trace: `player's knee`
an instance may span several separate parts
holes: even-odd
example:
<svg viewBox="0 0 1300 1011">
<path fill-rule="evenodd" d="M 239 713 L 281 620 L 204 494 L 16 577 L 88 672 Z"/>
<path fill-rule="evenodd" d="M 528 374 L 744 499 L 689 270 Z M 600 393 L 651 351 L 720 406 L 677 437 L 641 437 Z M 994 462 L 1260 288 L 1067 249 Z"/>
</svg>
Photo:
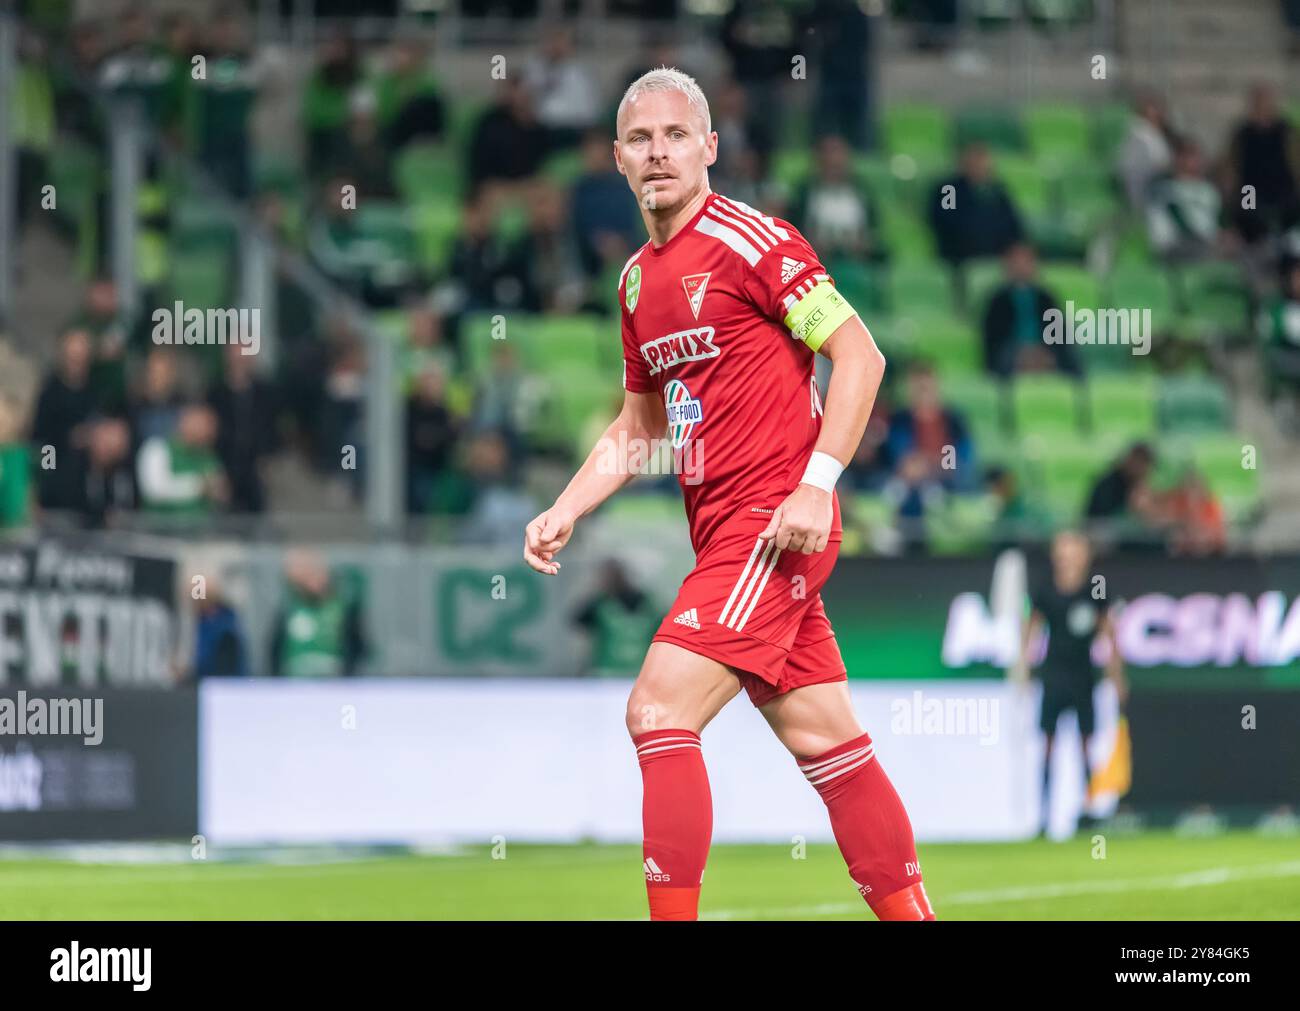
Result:
<svg viewBox="0 0 1300 1011">
<path fill-rule="evenodd" d="M 701 728 L 696 726 L 697 718 L 688 715 L 683 707 L 672 704 L 650 686 L 638 682 L 630 694 L 625 715 L 625 724 L 631 737 L 657 730 L 674 729 L 686 729 L 698 733 Z"/>
<path fill-rule="evenodd" d="M 861 734 L 848 735 L 803 729 L 788 729 L 782 733 L 782 741 L 791 753 L 798 758 L 818 757 Z"/>
</svg>

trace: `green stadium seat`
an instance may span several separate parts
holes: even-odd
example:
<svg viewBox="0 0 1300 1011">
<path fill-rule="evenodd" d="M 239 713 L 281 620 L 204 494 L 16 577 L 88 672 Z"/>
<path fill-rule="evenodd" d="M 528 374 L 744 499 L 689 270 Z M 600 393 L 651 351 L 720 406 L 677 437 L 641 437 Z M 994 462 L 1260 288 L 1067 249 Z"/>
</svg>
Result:
<svg viewBox="0 0 1300 1011">
<path fill-rule="evenodd" d="M 996 173 L 1006 187 L 1018 210 L 1024 215 L 1032 219 L 1041 217 L 1049 213 L 1053 201 L 1054 171 L 1043 163 L 1019 154 L 1001 153 L 996 160 Z"/>
<path fill-rule="evenodd" d="M 964 301 L 966 315 L 977 322 L 983 319 L 984 312 L 992 295 L 1006 280 L 1005 271 L 1001 260 L 995 257 L 988 257 L 968 261 L 961 267 L 965 297 Z"/>
<path fill-rule="evenodd" d="M 1011 415 L 1015 430 L 1021 437 L 1078 436 L 1082 430 L 1079 401 L 1080 397 L 1079 383 L 1061 375 L 1048 373 L 1032 373 L 1017 376 L 1011 387 Z"/>
<path fill-rule="evenodd" d="M 1243 461 L 1248 463 L 1245 440 L 1238 436 L 1226 434 L 1220 436 L 1206 435 L 1192 440 L 1190 444 L 1192 459 L 1211 490 L 1224 507 L 1225 514 L 1236 523 L 1250 517 L 1258 509 L 1261 499 L 1259 476 L 1260 462 L 1257 445 L 1254 449 L 1254 467 L 1243 466 Z"/>
<path fill-rule="evenodd" d="M 1250 296 L 1245 280 L 1237 263 L 1208 262 L 1201 264 L 1189 264 L 1178 269 L 1175 274 L 1181 305 L 1191 335 L 1201 338 L 1238 338 L 1247 336 L 1251 331 L 1249 314 Z"/>
<path fill-rule="evenodd" d="M 584 168 L 582 152 L 577 150 L 556 152 L 548 157 L 542 166 L 541 173 L 551 184 L 567 189 L 583 174 Z"/>
<path fill-rule="evenodd" d="M 1092 138 L 1094 155 L 1098 162 L 1107 165 L 1112 164 L 1127 131 L 1132 112 L 1128 105 L 1121 103 L 1108 103 L 1097 108 L 1092 117 Z"/>
<path fill-rule="evenodd" d="M 1029 147 L 1035 158 L 1062 168 L 1067 163 L 1091 158 L 1091 135 L 1087 114 L 1081 106 L 1049 103 L 1033 103 L 1024 110 L 1024 123 Z"/>
<path fill-rule="evenodd" d="M 1221 432 L 1231 426 L 1231 405 L 1226 391 L 1221 382 L 1211 376 L 1190 375 L 1165 377 L 1160 383 L 1158 415 L 1162 429 L 1171 434 L 1193 434 L 1207 432 Z"/>
<path fill-rule="evenodd" d="M 1172 330 L 1178 314 L 1174 287 L 1167 272 L 1158 267 L 1127 264 L 1116 267 L 1107 281 L 1108 308 L 1150 309 L 1153 330 L 1158 334 Z"/>
<path fill-rule="evenodd" d="M 982 366 L 982 349 L 975 328 L 967 321 L 953 314 L 937 311 L 912 314 L 898 318 L 900 327 L 907 335 L 907 345 L 911 354 L 931 362 L 940 373 L 975 373 Z"/>
<path fill-rule="evenodd" d="M 771 171 L 774 180 L 791 191 L 797 190 L 811 175 L 813 167 L 812 151 L 807 147 L 786 148 L 777 149 L 772 158 Z"/>
<path fill-rule="evenodd" d="M 683 508 L 680 500 L 674 496 L 649 492 L 624 491 L 608 500 L 601 508 L 601 514 L 609 519 L 610 523 L 618 528 L 633 525 L 663 526 L 668 524 L 679 525 L 682 519 Z M 635 482 L 629 487 L 635 488 Z"/>
<path fill-rule="evenodd" d="M 1147 372 L 1093 376 L 1087 384 L 1090 429 L 1093 434 L 1131 441 L 1153 435 L 1157 427 L 1158 403 L 1158 387 L 1156 378 Z"/>
<path fill-rule="evenodd" d="M 987 547 L 991 541 L 997 522 L 1000 506 L 999 500 L 992 494 L 948 495 L 938 507 L 927 511 L 924 516 L 925 537 L 931 553 L 944 556 L 971 554 Z"/>
<path fill-rule="evenodd" d="M 1118 449 L 1117 444 L 1095 440 L 1059 440 L 1035 435 L 1021 441 L 1021 453 L 1025 461 L 1024 480 L 1027 494 L 1049 512 L 1058 525 L 1077 522 L 1083 515 L 1091 489 L 1100 475 L 1112 464 Z"/>
<path fill-rule="evenodd" d="M 1025 0 L 1025 12 L 1032 24 L 1050 28 L 1056 28 L 1087 23 L 1094 17 L 1095 13 L 1092 0 Z"/>
<path fill-rule="evenodd" d="M 952 126 L 947 111 L 938 105 L 926 103 L 897 103 L 887 107 L 883 113 L 882 131 L 886 150 L 893 155 L 909 155 L 920 164 L 944 163 L 952 159 Z"/>
<path fill-rule="evenodd" d="M 410 209 L 411 226 L 414 232 L 416 255 L 426 273 L 436 273 L 445 266 L 455 240 L 461 229 L 462 211 L 455 203 L 444 200 L 433 200 L 416 203 Z"/>
<path fill-rule="evenodd" d="M 845 257 L 837 258 L 827 265 L 836 287 L 854 308 L 860 312 L 873 313 L 883 310 L 887 305 L 882 272 L 858 260 Z"/>
<path fill-rule="evenodd" d="M 916 211 L 899 202 L 894 201 L 880 204 L 880 231 L 883 244 L 893 261 L 907 263 L 929 263 L 937 261 L 933 234 L 928 225 Z"/>
<path fill-rule="evenodd" d="M 1094 309 L 1101 307 L 1102 302 L 1100 281 L 1086 268 L 1066 264 L 1050 263 L 1041 268 L 1040 275 L 1042 284 L 1060 303 L 1064 310 L 1066 301 L 1073 301 L 1076 308 L 1084 307 Z"/>
<path fill-rule="evenodd" d="M 971 372 L 947 374 L 942 377 L 940 388 L 943 401 L 962 415 L 969 427 L 975 442 L 978 458 L 984 460 L 986 447 L 1003 443 L 1005 439 L 1005 416 L 1004 399 L 1005 391 L 1001 382 L 987 374 Z"/>
<path fill-rule="evenodd" d="M 448 144 L 416 143 L 408 145 L 399 152 L 394 160 L 393 171 L 396 187 L 403 200 L 410 203 L 454 201 L 462 191 L 462 157 Z"/>
<path fill-rule="evenodd" d="M 889 294 L 891 307 L 896 312 L 905 313 L 912 310 L 935 309 L 956 310 L 951 268 L 938 260 L 922 263 L 908 262 L 898 263 L 892 266 L 889 272 Z"/>
<path fill-rule="evenodd" d="M 955 118 L 955 129 L 958 146 L 977 141 L 982 142 L 992 150 L 1006 152 L 1023 152 L 1026 148 L 1024 132 L 1016 111 L 1011 106 L 995 105 L 974 105 L 961 110 Z"/>
</svg>

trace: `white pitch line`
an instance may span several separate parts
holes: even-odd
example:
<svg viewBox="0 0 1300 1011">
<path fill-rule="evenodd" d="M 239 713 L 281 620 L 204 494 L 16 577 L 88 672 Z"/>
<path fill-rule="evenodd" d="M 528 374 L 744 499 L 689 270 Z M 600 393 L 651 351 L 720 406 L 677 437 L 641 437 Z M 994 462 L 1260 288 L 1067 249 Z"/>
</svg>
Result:
<svg viewBox="0 0 1300 1011">
<path fill-rule="evenodd" d="M 1160 877 L 1053 883 L 1013 888 L 955 893 L 936 901 L 941 911 L 945 906 L 1024 901 L 1068 896 L 1136 891 L 1173 890 L 1215 886 L 1238 881 L 1300 876 L 1300 860 L 1271 865 L 1211 868 Z M 824 904 L 767 909 L 724 910 L 701 913 L 701 919 L 723 920 L 802 916 L 822 916 L 869 912 L 865 903 L 824 903 Z"/>
</svg>

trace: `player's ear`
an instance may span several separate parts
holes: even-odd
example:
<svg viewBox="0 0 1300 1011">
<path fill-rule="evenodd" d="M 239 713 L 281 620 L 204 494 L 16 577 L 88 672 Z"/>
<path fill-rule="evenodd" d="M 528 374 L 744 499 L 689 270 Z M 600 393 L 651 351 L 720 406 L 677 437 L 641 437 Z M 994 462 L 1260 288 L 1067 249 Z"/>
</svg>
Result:
<svg viewBox="0 0 1300 1011">
<path fill-rule="evenodd" d="M 718 136 L 716 131 L 711 131 L 706 138 L 705 167 L 711 166 L 716 162 L 718 146 Z"/>
<path fill-rule="evenodd" d="M 613 153 L 617 169 L 619 173 L 626 176 L 626 170 L 622 162 L 619 142 L 616 138 L 613 143 Z"/>
</svg>

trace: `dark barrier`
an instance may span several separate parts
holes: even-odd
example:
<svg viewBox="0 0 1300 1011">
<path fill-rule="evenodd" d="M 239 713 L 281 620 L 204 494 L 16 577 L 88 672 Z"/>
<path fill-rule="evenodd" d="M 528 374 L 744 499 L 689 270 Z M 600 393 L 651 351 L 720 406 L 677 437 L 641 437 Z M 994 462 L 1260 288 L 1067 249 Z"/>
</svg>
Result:
<svg viewBox="0 0 1300 1011">
<path fill-rule="evenodd" d="M 197 691 L 191 687 L 171 689 L 107 689 L 82 696 L 10 687 L 0 691 L 0 841 L 101 839 L 108 840 L 190 837 L 197 831 L 198 750 L 197 745 Z"/>
</svg>

